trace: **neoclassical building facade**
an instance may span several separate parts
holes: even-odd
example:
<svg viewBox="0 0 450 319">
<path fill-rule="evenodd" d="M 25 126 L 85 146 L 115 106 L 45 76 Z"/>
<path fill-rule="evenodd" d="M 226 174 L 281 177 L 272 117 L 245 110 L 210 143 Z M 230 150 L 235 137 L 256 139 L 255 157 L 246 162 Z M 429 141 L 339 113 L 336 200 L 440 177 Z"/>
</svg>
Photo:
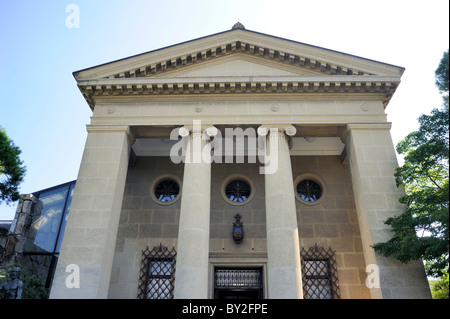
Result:
<svg viewBox="0 0 450 319">
<path fill-rule="evenodd" d="M 430 294 L 422 263 L 418 261 L 405 264 L 376 254 L 370 245 L 390 238 L 390 233 L 383 221 L 405 209 L 397 202 L 403 191 L 396 187 L 393 174 L 397 161 L 385 110 L 400 81 L 404 68 L 248 30 L 237 24 L 230 30 L 75 72 L 74 77 L 93 114 L 87 127 L 88 135 L 52 285 L 51 298 L 370 298 L 429 298 Z"/>
</svg>

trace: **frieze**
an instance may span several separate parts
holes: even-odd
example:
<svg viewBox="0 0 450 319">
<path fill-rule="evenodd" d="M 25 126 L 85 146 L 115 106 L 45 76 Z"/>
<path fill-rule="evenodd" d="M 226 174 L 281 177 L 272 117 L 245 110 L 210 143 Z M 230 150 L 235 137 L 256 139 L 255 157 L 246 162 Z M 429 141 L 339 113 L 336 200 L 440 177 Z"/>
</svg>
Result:
<svg viewBox="0 0 450 319">
<path fill-rule="evenodd" d="M 249 94 L 272 93 L 380 93 L 385 95 L 383 102 L 386 106 L 400 82 L 398 77 L 374 76 L 344 76 L 333 79 L 329 77 L 315 76 L 298 76 L 292 77 L 227 77 L 226 79 L 218 77 L 202 78 L 128 79 L 124 80 L 114 79 L 79 81 L 78 86 L 83 95 L 92 109 L 95 105 L 95 97 L 100 96 L 161 95 L 194 94 Z"/>
</svg>

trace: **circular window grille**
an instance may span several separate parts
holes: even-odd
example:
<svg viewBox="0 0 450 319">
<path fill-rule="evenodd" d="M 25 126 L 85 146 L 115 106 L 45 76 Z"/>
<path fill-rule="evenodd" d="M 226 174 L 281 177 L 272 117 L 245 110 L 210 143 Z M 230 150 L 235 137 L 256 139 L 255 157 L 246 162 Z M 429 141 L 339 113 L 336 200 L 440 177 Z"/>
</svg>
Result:
<svg viewBox="0 0 450 319">
<path fill-rule="evenodd" d="M 250 184 L 245 181 L 241 180 L 233 180 L 226 185 L 225 190 L 225 194 L 228 199 L 229 200 L 234 203 L 241 203 L 249 199 L 249 198 L 251 194 L 251 188 Z"/>
<path fill-rule="evenodd" d="M 320 184 L 310 179 L 304 179 L 306 180 L 301 180 L 297 185 L 297 193 L 299 197 L 302 201 L 309 202 L 317 202 L 321 197 L 323 192 L 322 188 Z"/>
<path fill-rule="evenodd" d="M 175 180 L 171 179 L 163 179 L 159 183 L 158 182 L 154 188 L 154 193 L 155 197 L 159 202 L 164 203 L 169 203 L 175 200 L 178 196 L 180 191 L 180 187 L 179 185 Z"/>
</svg>

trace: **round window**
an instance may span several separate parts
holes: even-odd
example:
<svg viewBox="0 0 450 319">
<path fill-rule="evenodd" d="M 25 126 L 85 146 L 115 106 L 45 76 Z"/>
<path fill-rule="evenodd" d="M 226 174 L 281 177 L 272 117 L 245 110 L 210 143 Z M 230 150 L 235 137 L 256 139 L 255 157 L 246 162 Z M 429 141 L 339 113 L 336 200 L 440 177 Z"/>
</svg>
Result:
<svg viewBox="0 0 450 319">
<path fill-rule="evenodd" d="M 321 184 L 313 179 L 306 178 L 300 180 L 297 184 L 296 188 L 297 198 L 301 201 L 307 204 L 316 204 L 322 197 L 324 193 L 324 190 Z"/>
<path fill-rule="evenodd" d="M 295 195 L 296 199 L 305 205 L 313 206 L 322 203 L 325 199 L 327 190 L 326 185 L 322 179 L 322 178 L 315 174 L 311 173 L 304 173 L 296 177 L 294 181 Z"/>
<path fill-rule="evenodd" d="M 159 203 L 164 204 L 168 204 L 173 202 L 179 197 L 180 191 L 180 186 L 178 182 L 171 178 L 164 178 L 155 183 L 153 190 L 154 199 Z"/>
<path fill-rule="evenodd" d="M 223 194 L 226 199 L 228 203 L 235 205 L 242 205 L 248 202 L 252 195 L 252 187 L 250 182 L 243 178 L 237 177 L 235 176 L 226 180 L 222 187 Z"/>
</svg>

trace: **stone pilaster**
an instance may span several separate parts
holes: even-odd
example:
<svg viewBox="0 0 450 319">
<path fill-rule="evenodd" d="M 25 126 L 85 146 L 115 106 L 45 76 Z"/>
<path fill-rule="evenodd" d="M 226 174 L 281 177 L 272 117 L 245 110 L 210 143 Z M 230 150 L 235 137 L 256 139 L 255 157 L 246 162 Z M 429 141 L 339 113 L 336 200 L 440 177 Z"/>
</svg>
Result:
<svg viewBox="0 0 450 319">
<path fill-rule="evenodd" d="M 130 151 L 133 139 L 128 126 L 88 126 L 88 135 L 73 197 L 61 249 L 61 253 L 57 265 L 51 291 L 50 298 L 106 298 L 108 294 L 113 257 L 128 165 Z M 79 287 L 77 287 L 77 279 L 79 279 Z"/>
<path fill-rule="evenodd" d="M 390 228 L 383 223 L 389 217 L 401 214 L 406 208 L 397 201 L 404 193 L 403 189 L 396 187 L 394 176 L 394 168 L 398 166 L 395 149 L 390 136 L 390 123 L 381 123 L 377 124 L 349 124 L 344 138 L 352 176 L 352 182 L 364 254 L 368 275 L 367 285 L 373 298 L 431 298 L 430 292 L 423 265 L 421 261 L 411 262 L 405 265 L 392 258 L 387 258 L 375 253 L 371 246 L 378 242 L 384 242 L 390 239 L 391 235 Z"/>
<path fill-rule="evenodd" d="M 206 299 L 208 295 L 208 274 L 210 219 L 211 164 L 210 152 L 204 152 L 208 135 L 214 135 L 215 129 L 208 129 L 206 134 L 200 127 L 194 126 L 190 133 L 185 127 L 180 129 L 180 135 L 188 139 L 185 162 L 181 202 L 176 267 L 174 297 L 178 299 Z"/>
<path fill-rule="evenodd" d="M 272 299 L 297 299 L 303 297 L 300 258 L 300 252 L 293 180 L 288 141 L 288 135 L 293 136 L 297 130 L 291 126 L 285 129 L 276 128 L 267 129 L 262 127 L 258 128 L 258 134 L 263 135 L 268 132 L 267 143 L 267 149 L 270 150 L 269 163 L 266 162 L 266 167 L 271 166 L 269 170 L 265 172 L 265 184 L 268 264 L 268 297 Z"/>
</svg>

